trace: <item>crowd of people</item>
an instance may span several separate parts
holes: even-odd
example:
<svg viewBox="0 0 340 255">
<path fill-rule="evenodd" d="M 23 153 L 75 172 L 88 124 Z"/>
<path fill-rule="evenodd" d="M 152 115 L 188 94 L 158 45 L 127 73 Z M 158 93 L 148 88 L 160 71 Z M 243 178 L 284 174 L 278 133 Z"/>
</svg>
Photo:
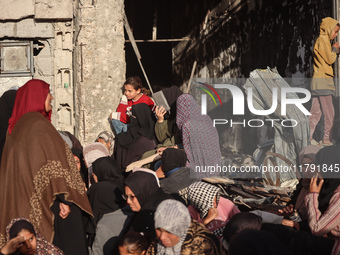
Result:
<svg viewBox="0 0 340 255">
<path fill-rule="evenodd" d="M 0 99 L 0 255 L 17 254 L 25 255 L 42 254 L 88 255 L 129 254 L 143 255 L 256 254 L 333 254 L 340 254 L 340 181 L 338 177 L 340 165 L 340 145 L 334 145 L 332 137 L 334 110 L 332 99 L 335 91 L 333 65 L 339 53 L 339 44 L 334 41 L 340 29 L 338 21 L 328 17 L 322 20 L 320 32 L 313 49 L 313 77 L 311 86 L 312 102 L 310 120 L 310 145 L 300 150 L 297 161 L 303 175 L 286 207 L 276 211 L 245 210 L 233 203 L 219 186 L 208 182 L 203 178 L 213 176 L 207 172 L 195 172 L 196 166 L 215 166 L 223 164 L 217 131 L 208 115 L 202 115 L 200 107 L 190 94 L 185 94 L 176 86 L 161 90 L 170 109 L 157 105 L 139 77 L 129 77 L 123 84 L 123 95 L 116 111 L 111 114 L 108 119 L 111 130 L 99 133 L 94 142 L 84 145 L 70 132 L 55 129 L 51 122 L 53 96 L 50 92 L 50 85 L 41 80 L 33 79 L 22 86 L 6 91 Z M 314 131 L 323 115 L 324 121 L 323 138 L 318 142 Z"/>
<path fill-rule="evenodd" d="M 70 254 L 74 255 L 125 254 L 286 254 L 340 254 L 340 179 L 323 176 L 307 171 L 313 163 L 333 167 L 340 164 L 340 146 L 330 146 L 322 149 L 315 145 L 309 145 L 300 152 L 299 161 L 306 175 L 300 181 L 290 203 L 284 208 L 276 212 L 254 211 L 242 211 L 228 198 L 220 187 L 202 180 L 207 174 L 194 172 L 195 166 L 222 165 L 218 134 L 209 116 L 201 114 L 200 108 L 191 95 L 182 93 L 177 86 L 162 90 L 170 108 L 168 111 L 156 105 L 142 86 L 139 77 L 130 77 L 124 84 L 124 97 L 115 114 L 110 114 L 109 121 L 112 131 L 102 131 L 93 143 L 83 146 L 75 136 L 68 132 L 56 130 L 51 123 L 52 101 L 49 84 L 34 78 L 18 89 L 7 92 L 0 99 L 1 117 L 0 220 L 0 254 Z"/>
</svg>

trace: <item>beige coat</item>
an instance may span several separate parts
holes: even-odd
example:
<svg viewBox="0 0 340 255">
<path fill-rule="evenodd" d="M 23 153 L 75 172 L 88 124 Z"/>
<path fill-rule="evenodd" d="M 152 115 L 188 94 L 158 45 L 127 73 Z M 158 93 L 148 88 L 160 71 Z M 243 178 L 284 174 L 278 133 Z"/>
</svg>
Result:
<svg viewBox="0 0 340 255">
<path fill-rule="evenodd" d="M 329 95 L 333 94 L 335 90 L 334 81 L 333 82 L 334 75 L 332 65 L 335 61 L 337 56 L 336 52 L 332 51 L 331 38 L 334 27 L 339 23 L 335 20 L 329 17 L 323 19 L 320 28 L 320 34 L 316 41 L 314 45 L 313 54 L 314 63 L 313 64 L 314 71 L 311 85 L 311 89 L 312 95 Z"/>
</svg>

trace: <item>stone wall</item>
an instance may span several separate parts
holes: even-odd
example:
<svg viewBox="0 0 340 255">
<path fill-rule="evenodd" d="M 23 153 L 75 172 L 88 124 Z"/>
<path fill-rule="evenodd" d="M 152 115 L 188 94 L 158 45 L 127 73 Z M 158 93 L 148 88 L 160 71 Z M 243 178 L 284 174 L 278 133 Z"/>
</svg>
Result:
<svg viewBox="0 0 340 255">
<path fill-rule="evenodd" d="M 124 29 L 123 22 L 124 1 L 99 1 L 85 0 L 77 2 L 75 14 L 75 30 L 76 32 L 74 40 L 75 44 L 74 73 L 75 87 L 75 102 L 76 107 L 75 117 L 76 123 L 75 127 L 76 131 L 76 136 L 84 143 L 89 143 L 93 142 L 98 133 L 104 130 L 110 130 L 108 119 L 109 114 L 116 109 L 122 94 L 120 89 L 125 79 Z"/>
</svg>

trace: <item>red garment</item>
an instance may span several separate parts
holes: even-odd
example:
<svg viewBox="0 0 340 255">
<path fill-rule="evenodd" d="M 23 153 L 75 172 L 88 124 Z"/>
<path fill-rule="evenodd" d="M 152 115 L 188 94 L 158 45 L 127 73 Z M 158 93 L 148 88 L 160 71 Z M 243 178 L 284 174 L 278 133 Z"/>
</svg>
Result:
<svg viewBox="0 0 340 255">
<path fill-rule="evenodd" d="M 41 80 L 36 79 L 32 79 L 24 85 L 17 90 L 16 96 L 14 105 L 11 117 L 9 120 L 8 131 L 9 135 L 10 135 L 15 125 L 20 118 L 25 114 L 29 112 L 34 112 L 32 111 L 38 112 L 45 116 L 51 122 L 51 117 L 52 111 L 46 112 L 45 109 L 45 103 L 47 96 L 50 91 L 49 87 L 50 85 L 45 82 Z"/>
<path fill-rule="evenodd" d="M 116 111 L 120 113 L 119 118 L 120 121 L 124 123 L 130 123 L 129 115 L 128 115 L 131 111 L 132 104 L 133 105 L 143 103 L 147 104 L 154 113 L 155 104 L 153 100 L 149 97 L 143 94 L 138 100 L 128 100 L 128 102 L 120 102 L 120 104 L 118 106 Z"/>
<path fill-rule="evenodd" d="M 216 230 L 225 226 L 230 219 L 230 218 L 236 214 L 240 213 L 240 210 L 236 207 L 234 203 L 226 198 L 220 197 L 217 209 L 219 216 L 217 217 L 212 221 L 206 225 L 206 228 L 210 230 L 212 233 L 215 229 Z M 203 219 L 201 219 L 200 215 L 197 211 L 194 206 L 190 205 L 188 208 L 191 218 L 203 224 Z M 222 238 L 218 236 L 218 238 L 220 238 L 221 239 Z"/>
</svg>

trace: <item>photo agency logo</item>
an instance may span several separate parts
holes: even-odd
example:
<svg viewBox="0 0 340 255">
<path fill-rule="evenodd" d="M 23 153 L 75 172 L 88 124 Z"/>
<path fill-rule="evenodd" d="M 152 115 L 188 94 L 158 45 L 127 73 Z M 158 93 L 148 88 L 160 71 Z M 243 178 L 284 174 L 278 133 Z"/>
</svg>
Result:
<svg viewBox="0 0 340 255">
<path fill-rule="evenodd" d="M 244 91 L 237 85 L 216 82 L 208 84 L 208 82 L 195 81 L 197 90 L 204 91 L 200 95 L 195 93 L 196 100 L 201 101 L 201 111 L 202 115 L 207 115 L 208 110 L 212 111 L 216 106 L 222 109 L 215 111 L 214 116 L 218 115 L 218 118 L 212 118 L 214 128 L 217 125 L 228 125 L 232 127 L 236 125 L 240 125 L 244 127 L 261 127 L 268 123 L 274 128 L 274 123 L 278 123 L 283 127 L 294 127 L 298 125 L 298 120 L 291 118 L 289 113 L 287 113 L 287 109 L 299 111 L 306 117 L 312 114 L 303 105 L 311 100 L 311 95 L 310 91 L 304 88 L 287 86 L 266 88 L 259 86 L 257 89 L 250 86 L 243 86 Z M 226 102 L 232 99 L 232 114 L 234 118 L 226 118 L 226 104 L 223 104 L 222 99 Z M 245 106 L 248 107 L 249 112 L 256 116 L 260 118 L 242 118 L 245 114 Z M 214 104 L 209 103 L 207 95 L 209 95 Z M 219 99 L 219 105 L 215 98 Z M 277 118 L 272 117 L 277 116 Z"/>
</svg>

